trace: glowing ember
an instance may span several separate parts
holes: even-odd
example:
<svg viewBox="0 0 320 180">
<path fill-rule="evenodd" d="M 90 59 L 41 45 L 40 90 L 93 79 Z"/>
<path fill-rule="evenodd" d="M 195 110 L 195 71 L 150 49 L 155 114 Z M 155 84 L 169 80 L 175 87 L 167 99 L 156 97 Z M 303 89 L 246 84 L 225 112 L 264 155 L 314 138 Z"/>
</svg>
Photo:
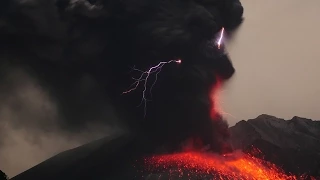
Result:
<svg viewBox="0 0 320 180">
<path fill-rule="evenodd" d="M 206 153 L 188 152 L 175 154 L 154 156 L 150 158 L 145 159 L 145 163 L 149 168 L 148 170 L 159 173 L 161 173 L 169 170 L 172 177 L 173 176 L 177 176 L 177 178 L 182 178 L 184 177 L 188 179 L 194 178 L 197 179 L 220 179 L 233 180 L 235 179 L 242 180 L 294 180 L 298 178 L 292 175 L 286 175 L 281 169 L 277 167 L 273 164 L 254 157 L 250 155 L 238 152 L 231 155 L 221 156 L 213 154 Z"/>
<path fill-rule="evenodd" d="M 165 64 L 174 63 L 180 64 L 182 62 L 179 58 L 179 60 L 172 60 L 158 63 L 157 65 L 150 67 L 147 71 L 143 71 L 135 68 L 132 69 L 135 71 L 141 72 L 141 74 L 139 78 L 131 78 L 136 81 L 129 87 L 130 89 L 126 91 L 123 92 L 123 94 L 129 93 L 137 89 L 141 81 L 144 85 L 144 90 L 143 90 L 141 103 L 145 102 L 144 103 L 144 117 L 146 114 L 146 109 L 147 99 L 146 94 L 148 82 L 149 78 L 151 74 L 155 73 L 155 80 L 151 86 L 150 89 L 150 93 L 157 80 L 158 75 L 161 71 L 162 68 Z"/>
</svg>

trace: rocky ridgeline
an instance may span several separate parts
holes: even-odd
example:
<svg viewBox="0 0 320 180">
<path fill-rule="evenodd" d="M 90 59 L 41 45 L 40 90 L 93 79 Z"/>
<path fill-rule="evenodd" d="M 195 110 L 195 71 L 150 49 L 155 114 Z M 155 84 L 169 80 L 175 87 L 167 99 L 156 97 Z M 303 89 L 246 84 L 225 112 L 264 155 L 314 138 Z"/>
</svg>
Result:
<svg viewBox="0 0 320 180">
<path fill-rule="evenodd" d="M 265 159 L 273 162 L 283 167 L 287 171 L 296 173 L 309 172 L 314 175 L 320 175 L 320 121 L 315 121 L 308 119 L 295 116 L 290 120 L 286 120 L 264 114 L 254 119 L 250 119 L 246 121 L 242 120 L 232 127 L 230 127 L 231 137 L 231 143 L 235 149 L 241 149 L 245 151 L 252 151 L 253 147 L 260 149 L 263 153 L 258 155 Z"/>
</svg>

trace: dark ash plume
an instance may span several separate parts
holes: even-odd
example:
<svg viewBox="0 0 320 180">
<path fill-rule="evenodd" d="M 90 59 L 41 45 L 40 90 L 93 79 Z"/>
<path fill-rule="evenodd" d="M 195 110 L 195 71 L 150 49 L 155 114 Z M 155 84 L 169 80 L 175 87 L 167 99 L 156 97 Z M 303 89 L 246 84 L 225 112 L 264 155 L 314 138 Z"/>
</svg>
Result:
<svg viewBox="0 0 320 180">
<path fill-rule="evenodd" d="M 223 120 L 218 119 L 218 123 L 213 123 L 210 113 L 212 106 L 209 96 L 211 89 L 216 82 L 216 75 L 223 80 L 229 79 L 235 71 L 230 60 L 225 52 L 217 49 L 213 42 L 214 38 L 223 26 L 230 32 L 242 22 L 243 9 L 239 0 L 152 0 L 52 0 L 44 1 L 38 0 L 10 1 L 6 0 L 0 6 L 0 53 L 3 58 L 1 63 L 14 67 L 18 66 L 23 68 L 39 81 L 39 86 L 47 90 L 50 95 L 56 99 L 58 111 L 64 116 L 58 122 L 59 127 L 69 132 L 77 132 L 85 128 L 86 124 L 94 122 L 109 124 L 118 122 L 107 116 L 105 112 L 109 108 L 106 104 L 107 100 L 111 102 L 124 123 L 132 130 L 145 137 L 156 145 L 163 144 L 170 145 L 177 144 L 186 139 L 196 136 L 203 140 L 205 144 L 210 144 L 219 151 L 219 146 L 216 142 L 224 134 L 219 132 L 220 127 L 227 127 Z M 120 95 L 131 83 L 130 67 L 134 65 L 139 68 L 144 69 L 159 62 L 177 58 L 181 58 L 183 62 L 180 67 L 168 66 L 164 68 L 153 91 L 153 99 L 148 104 L 147 118 L 143 119 L 143 109 L 135 107 L 140 103 L 141 93 L 137 92 L 124 96 Z"/>
</svg>

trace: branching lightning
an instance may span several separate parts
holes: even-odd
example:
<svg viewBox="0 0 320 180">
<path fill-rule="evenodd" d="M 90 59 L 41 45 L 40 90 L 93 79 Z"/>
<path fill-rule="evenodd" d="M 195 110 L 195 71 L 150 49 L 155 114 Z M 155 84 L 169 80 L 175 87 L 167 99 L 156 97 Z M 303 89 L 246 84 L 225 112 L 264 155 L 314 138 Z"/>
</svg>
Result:
<svg viewBox="0 0 320 180">
<path fill-rule="evenodd" d="M 144 89 L 143 89 L 141 102 L 139 106 L 143 103 L 144 103 L 144 116 L 146 116 L 147 101 L 148 101 L 146 93 L 147 93 L 148 87 L 148 83 L 150 76 L 150 75 L 155 74 L 155 79 L 151 86 L 149 90 L 152 97 L 152 92 L 151 94 L 152 89 L 157 81 L 158 76 L 162 69 L 162 68 L 165 64 L 174 63 L 180 64 L 182 62 L 179 58 L 179 60 L 175 60 L 165 61 L 160 62 L 156 65 L 151 67 L 146 71 L 141 70 L 134 67 L 133 66 L 133 70 L 141 73 L 140 77 L 138 78 L 136 78 L 132 77 L 132 78 L 134 81 L 133 85 L 132 83 L 128 90 L 125 91 L 121 94 L 126 94 L 131 92 L 137 89 L 140 84 L 143 83 Z M 222 42 L 224 34 L 224 26 L 221 30 L 219 37 L 216 43 L 217 43 L 218 50 L 219 49 L 220 49 Z"/>
<path fill-rule="evenodd" d="M 142 97 L 140 105 L 143 103 L 144 103 L 144 116 L 146 116 L 147 98 L 146 94 L 148 87 L 148 81 L 150 77 L 150 75 L 155 74 L 155 79 L 151 86 L 149 91 L 150 91 L 151 96 L 152 96 L 151 92 L 157 80 L 159 72 L 160 73 L 162 69 L 162 68 L 165 64 L 174 63 L 180 64 L 182 62 L 179 58 L 179 60 L 173 60 L 160 62 L 156 65 L 151 67 L 146 71 L 141 70 L 139 69 L 133 68 L 134 71 L 137 71 L 141 73 L 140 77 L 138 78 L 134 78 L 133 76 L 134 83 L 132 84 L 131 85 L 128 90 L 123 92 L 122 94 L 126 94 L 131 92 L 137 89 L 141 82 L 142 83 L 143 83 L 144 88 L 142 93 Z"/>
<path fill-rule="evenodd" d="M 217 42 L 218 49 L 220 49 L 222 42 L 224 34 L 224 26 L 221 30 L 221 32 L 219 38 Z"/>
</svg>

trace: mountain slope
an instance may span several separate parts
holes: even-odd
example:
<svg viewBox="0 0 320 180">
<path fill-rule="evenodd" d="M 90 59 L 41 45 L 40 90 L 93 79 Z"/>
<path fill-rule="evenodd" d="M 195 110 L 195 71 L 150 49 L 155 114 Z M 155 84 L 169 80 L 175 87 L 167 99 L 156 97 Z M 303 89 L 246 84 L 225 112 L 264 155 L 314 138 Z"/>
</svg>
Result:
<svg viewBox="0 0 320 180">
<path fill-rule="evenodd" d="M 236 149 L 242 149 L 246 151 L 252 151 L 252 147 L 260 149 L 263 153 L 259 155 L 260 157 L 284 167 L 283 168 L 288 172 L 301 173 L 307 173 L 315 175 L 320 175 L 320 121 L 313 121 L 309 119 L 294 116 L 291 120 L 286 120 L 264 114 L 254 119 L 251 119 L 247 121 L 240 121 L 234 126 L 230 128 L 231 136 L 231 142 L 235 150 Z"/>
<path fill-rule="evenodd" d="M 132 139 L 134 139 L 127 134 L 122 134 L 118 133 L 112 137 L 107 137 L 103 138 L 73 149 L 62 152 L 20 174 L 11 179 L 14 180 L 25 180 L 30 179 L 35 180 L 39 179 L 53 180 L 86 179 L 98 179 L 106 173 L 107 177 L 115 171 L 118 163 L 129 164 L 127 161 L 135 153 L 127 153 L 128 148 L 132 150 Z"/>
<path fill-rule="evenodd" d="M 231 142 L 235 149 L 240 149 L 246 152 L 250 152 L 254 155 L 274 163 L 281 167 L 286 171 L 291 173 L 300 174 L 304 173 L 313 176 L 320 177 L 320 136 L 319 121 L 313 121 L 308 119 L 296 117 L 286 121 L 269 115 L 261 115 L 256 118 L 246 121 L 241 121 L 234 126 L 230 128 L 231 136 Z M 76 179 L 80 180 L 93 179 L 134 179 L 137 174 L 137 168 L 139 165 L 136 160 L 142 156 L 154 152 L 154 149 L 150 148 L 152 143 L 147 143 L 143 140 L 137 139 L 129 134 L 120 134 L 111 138 L 106 138 L 92 142 L 77 148 L 63 152 L 16 176 L 12 180 L 42 179 L 51 180 Z M 253 153 L 256 148 L 260 149 L 263 153 Z M 132 168 L 132 164 L 138 165 Z"/>
</svg>

